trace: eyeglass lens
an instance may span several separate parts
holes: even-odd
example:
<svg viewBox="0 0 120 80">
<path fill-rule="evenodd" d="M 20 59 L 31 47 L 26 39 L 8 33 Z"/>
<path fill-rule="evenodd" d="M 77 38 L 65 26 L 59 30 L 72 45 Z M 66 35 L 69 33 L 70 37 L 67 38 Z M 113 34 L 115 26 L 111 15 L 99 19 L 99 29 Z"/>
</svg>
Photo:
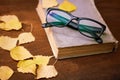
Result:
<svg viewBox="0 0 120 80">
<path fill-rule="evenodd" d="M 81 32 L 81 33 L 87 36 L 92 37 L 96 37 L 91 34 L 90 33 L 96 34 L 97 36 L 101 36 L 102 30 L 101 24 L 100 26 L 98 23 L 97 23 L 90 20 L 80 20 L 79 23 L 80 27 L 79 25 L 79 30 L 84 30 L 82 31 Z M 81 26 L 82 26 L 82 27 L 81 28 Z M 81 29 L 82 28 L 84 29 Z"/>
</svg>

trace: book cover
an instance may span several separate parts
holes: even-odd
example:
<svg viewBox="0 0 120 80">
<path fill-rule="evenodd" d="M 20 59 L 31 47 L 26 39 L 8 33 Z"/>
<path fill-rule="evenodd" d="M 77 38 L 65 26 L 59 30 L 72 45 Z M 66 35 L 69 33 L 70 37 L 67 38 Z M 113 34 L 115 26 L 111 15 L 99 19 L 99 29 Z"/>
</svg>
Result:
<svg viewBox="0 0 120 80">
<path fill-rule="evenodd" d="M 105 31 L 103 35 L 101 37 L 103 40 L 103 44 L 98 44 L 95 40 L 91 39 L 88 38 L 80 34 L 80 32 L 79 32 L 67 27 L 62 28 L 54 27 L 49 28 L 45 28 L 45 31 L 46 33 L 51 46 L 51 48 L 55 57 L 59 59 L 74 57 L 90 55 L 104 53 L 112 52 L 116 47 L 118 42 L 114 37 L 109 29 L 107 25 L 100 14 L 95 5 L 93 0 L 68 0 L 77 6 L 77 8 L 74 12 L 70 13 L 72 14 L 79 17 L 85 17 L 93 19 L 98 21 L 106 25 L 107 26 Z M 39 0 L 39 3 L 37 8 L 36 9 L 38 14 L 40 18 L 42 23 L 43 23 L 47 22 L 45 21 L 46 13 L 46 9 L 42 8 L 41 1 L 42 0 Z M 58 0 L 59 3 L 61 3 L 61 0 Z"/>
</svg>

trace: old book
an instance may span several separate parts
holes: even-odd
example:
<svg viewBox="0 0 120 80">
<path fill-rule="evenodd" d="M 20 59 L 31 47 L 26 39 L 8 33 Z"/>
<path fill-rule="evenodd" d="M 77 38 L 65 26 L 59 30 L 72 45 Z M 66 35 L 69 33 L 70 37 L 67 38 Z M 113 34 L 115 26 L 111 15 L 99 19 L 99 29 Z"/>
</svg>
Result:
<svg viewBox="0 0 120 80">
<path fill-rule="evenodd" d="M 79 32 L 71 29 L 67 27 L 61 28 L 53 27 L 49 28 L 45 28 L 45 31 L 47 35 L 49 42 L 51 46 L 51 48 L 55 57 L 55 58 L 60 59 L 75 57 L 82 56 L 91 55 L 95 54 L 108 53 L 114 51 L 116 49 L 118 41 L 116 40 L 109 29 L 107 25 L 100 14 L 95 5 L 93 0 L 70 0 L 71 2 L 77 6 L 77 10 L 71 13 L 74 15 L 81 17 L 86 17 L 94 19 L 106 25 L 107 27 L 104 33 L 105 34 L 101 36 L 103 40 L 103 44 L 98 44 L 98 43 L 91 39 L 89 39 L 80 34 Z M 38 14 L 40 18 L 42 23 L 43 23 L 47 22 L 45 20 L 46 10 L 42 8 L 41 1 L 42 0 L 39 0 L 39 3 L 37 8 L 36 9 Z M 58 0 L 59 3 L 61 3 L 61 0 Z"/>
</svg>

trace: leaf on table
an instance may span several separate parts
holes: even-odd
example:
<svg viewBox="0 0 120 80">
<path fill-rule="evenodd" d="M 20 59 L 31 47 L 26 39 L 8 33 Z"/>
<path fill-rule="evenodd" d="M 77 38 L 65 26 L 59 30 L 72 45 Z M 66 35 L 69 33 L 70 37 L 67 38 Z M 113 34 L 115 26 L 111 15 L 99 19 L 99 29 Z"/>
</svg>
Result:
<svg viewBox="0 0 120 80">
<path fill-rule="evenodd" d="M 0 80 L 7 80 L 12 76 L 14 72 L 10 67 L 6 66 L 1 66 L 0 69 Z"/>
<path fill-rule="evenodd" d="M 53 7 L 58 5 L 58 4 L 57 0 L 42 0 L 42 7 L 45 8 Z"/>
<path fill-rule="evenodd" d="M 6 23 L 2 22 L 0 24 L 0 29 L 5 30 L 7 30 L 5 28 L 5 24 Z"/>
<path fill-rule="evenodd" d="M 31 73 L 35 75 L 36 69 L 36 65 L 32 59 L 28 60 L 23 60 L 18 62 L 17 66 L 18 68 L 17 67 L 18 72 L 27 73 Z"/>
<path fill-rule="evenodd" d="M 2 49 L 9 50 L 14 49 L 12 48 L 16 47 L 17 41 L 18 39 L 17 38 L 13 38 L 6 36 L 0 36 L 0 46 Z"/>
<path fill-rule="evenodd" d="M 39 66 L 37 70 L 37 78 L 36 76 L 37 79 L 44 78 L 51 78 L 57 76 L 58 73 L 53 65 L 47 65 L 49 66 L 45 65 L 47 66 Z"/>
<path fill-rule="evenodd" d="M 49 62 L 50 58 L 52 58 L 52 56 L 47 56 L 37 55 L 39 56 L 34 56 L 33 58 L 34 62 L 38 65 L 47 65 Z"/>
<path fill-rule="evenodd" d="M 33 36 L 31 32 L 23 32 L 25 33 L 21 33 L 18 37 L 19 44 L 22 44 L 31 42 L 35 41 L 35 37 Z"/>
<path fill-rule="evenodd" d="M 11 30 L 18 30 L 22 28 L 22 24 L 21 23 L 16 15 L 3 15 L 5 16 L 0 16 L 0 21 L 4 21 L 0 23 L 0 29 L 4 30 L 8 30 L 6 31 Z"/>
<path fill-rule="evenodd" d="M 33 57 L 33 56 L 27 49 L 22 46 L 18 46 L 14 48 L 10 51 L 10 57 L 11 55 L 12 59 L 17 60 L 22 60 L 27 59 Z"/>
<path fill-rule="evenodd" d="M 64 0 L 59 6 L 58 8 L 66 11 L 71 12 L 75 10 L 76 10 L 76 6 L 74 4 L 67 0 Z"/>
</svg>

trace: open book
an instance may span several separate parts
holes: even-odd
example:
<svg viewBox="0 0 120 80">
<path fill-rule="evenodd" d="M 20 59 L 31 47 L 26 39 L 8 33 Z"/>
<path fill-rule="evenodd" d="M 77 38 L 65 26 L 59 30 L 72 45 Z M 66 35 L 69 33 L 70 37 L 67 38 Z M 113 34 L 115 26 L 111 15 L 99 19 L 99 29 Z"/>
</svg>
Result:
<svg viewBox="0 0 120 80">
<path fill-rule="evenodd" d="M 116 47 L 118 42 L 114 37 L 110 31 L 108 27 L 106 29 L 104 33 L 101 37 L 103 40 L 103 44 L 99 44 L 95 41 L 92 39 L 87 38 L 82 35 L 77 31 L 71 29 L 67 27 L 62 28 L 52 27 L 50 28 L 45 28 L 45 31 L 46 33 L 51 46 L 51 48 L 55 57 L 56 58 L 60 59 L 74 57 L 90 55 L 104 53 L 113 52 Z M 107 27 L 107 25 L 100 14 L 95 5 L 93 0 L 70 0 L 71 2 L 77 6 L 77 10 L 71 13 L 74 15 L 80 17 L 84 17 L 91 18 L 100 22 L 106 25 Z M 42 0 L 39 0 L 39 3 L 37 8 L 36 9 L 38 14 L 40 18 L 42 23 L 43 23 L 47 22 L 45 20 L 46 14 L 46 10 L 42 8 L 41 1 Z M 58 0 L 59 3 L 61 3 L 61 0 Z"/>
</svg>

